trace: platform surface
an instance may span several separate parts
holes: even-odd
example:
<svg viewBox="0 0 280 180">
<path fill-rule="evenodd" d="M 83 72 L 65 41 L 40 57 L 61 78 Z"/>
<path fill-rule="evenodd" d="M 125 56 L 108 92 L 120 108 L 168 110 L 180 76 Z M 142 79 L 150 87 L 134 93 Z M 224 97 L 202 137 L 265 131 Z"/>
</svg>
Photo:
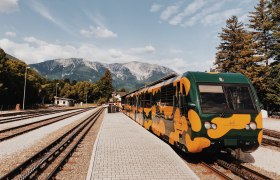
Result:
<svg viewBox="0 0 280 180">
<path fill-rule="evenodd" d="M 123 114 L 121 113 L 106 113 L 98 136 L 94 146 L 91 162 L 88 172 L 87 179 L 164 179 L 199 179 L 193 172 L 173 150 L 169 145 L 164 142 L 135 122 Z"/>
</svg>

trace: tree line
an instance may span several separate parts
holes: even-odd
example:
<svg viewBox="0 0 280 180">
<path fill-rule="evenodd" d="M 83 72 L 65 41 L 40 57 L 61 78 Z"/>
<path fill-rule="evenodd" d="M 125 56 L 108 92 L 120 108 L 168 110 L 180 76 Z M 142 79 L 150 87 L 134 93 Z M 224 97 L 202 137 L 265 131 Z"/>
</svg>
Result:
<svg viewBox="0 0 280 180">
<path fill-rule="evenodd" d="M 97 82 L 93 83 L 88 81 L 83 81 L 79 82 L 75 81 L 70 82 L 70 79 L 60 80 L 49 80 L 41 76 L 34 70 L 30 68 L 26 70 L 27 64 L 7 54 L 0 47 L 0 110 L 8 107 L 15 107 L 16 104 L 20 104 L 22 108 L 25 74 L 27 71 L 26 86 L 26 97 L 25 106 L 28 107 L 35 105 L 53 103 L 55 94 L 60 97 L 70 98 L 75 100 L 78 102 L 99 103 L 107 102 L 110 97 L 113 90 L 112 81 L 112 77 L 110 71 L 106 69 L 104 76 L 100 78 Z"/>
<path fill-rule="evenodd" d="M 236 16 L 233 16 L 226 21 L 226 27 L 222 28 L 222 32 L 218 34 L 221 41 L 217 48 L 216 59 L 214 64 L 216 71 L 225 72 L 238 72 L 244 74 L 250 79 L 257 91 L 259 97 L 264 106 L 264 108 L 270 112 L 279 112 L 280 110 L 280 52 L 280 0 L 259 0 L 258 4 L 254 7 L 254 11 L 249 12 L 249 20 L 248 24 L 241 23 Z"/>
</svg>

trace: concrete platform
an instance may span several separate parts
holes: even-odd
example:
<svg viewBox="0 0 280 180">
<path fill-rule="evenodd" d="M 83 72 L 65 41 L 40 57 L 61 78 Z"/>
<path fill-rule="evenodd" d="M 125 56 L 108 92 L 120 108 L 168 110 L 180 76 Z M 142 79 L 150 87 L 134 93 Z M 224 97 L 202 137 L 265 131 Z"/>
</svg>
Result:
<svg viewBox="0 0 280 180">
<path fill-rule="evenodd" d="M 87 180 L 94 179 L 185 179 L 199 179 L 193 172 L 173 150 L 170 146 L 126 116 L 121 113 L 106 113 L 97 139 L 95 143 L 91 160 L 87 176 Z"/>
</svg>

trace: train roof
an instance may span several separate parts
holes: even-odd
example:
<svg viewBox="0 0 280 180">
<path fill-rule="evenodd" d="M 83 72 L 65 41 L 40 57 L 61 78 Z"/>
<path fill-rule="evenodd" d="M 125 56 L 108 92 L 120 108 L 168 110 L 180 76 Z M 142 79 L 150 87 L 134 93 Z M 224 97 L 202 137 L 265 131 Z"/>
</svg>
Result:
<svg viewBox="0 0 280 180">
<path fill-rule="evenodd" d="M 240 73 L 226 73 L 208 72 L 187 72 L 182 75 L 186 77 L 191 76 L 194 80 L 195 82 L 199 82 L 216 83 L 249 83 L 249 81 L 247 77 Z"/>
<path fill-rule="evenodd" d="M 183 75 L 172 74 L 165 77 L 161 79 L 151 83 L 145 86 L 131 92 L 121 97 L 132 96 L 137 92 L 144 92 L 148 90 L 148 89 L 152 89 L 166 85 L 178 80 L 179 79 L 183 77 L 185 77 L 192 78 L 194 82 L 203 83 L 203 82 L 212 83 L 244 83 L 248 84 L 249 82 L 248 78 L 240 73 L 228 73 L 208 72 L 199 72 L 189 71 L 182 74 Z"/>
</svg>

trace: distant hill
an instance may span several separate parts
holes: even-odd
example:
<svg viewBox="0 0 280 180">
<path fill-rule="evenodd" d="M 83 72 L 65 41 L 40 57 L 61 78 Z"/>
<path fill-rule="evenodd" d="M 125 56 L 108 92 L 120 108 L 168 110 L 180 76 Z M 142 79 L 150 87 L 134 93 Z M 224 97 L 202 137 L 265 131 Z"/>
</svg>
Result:
<svg viewBox="0 0 280 180">
<path fill-rule="evenodd" d="M 43 76 L 49 79 L 67 79 L 79 81 L 85 80 L 89 81 L 94 82 L 104 75 L 106 69 L 109 69 L 111 71 L 113 80 L 113 86 L 118 89 L 123 87 L 127 89 L 132 90 L 142 86 L 146 83 L 152 82 L 172 73 L 176 73 L 174 71 L 166 67 L 158 65 L 146 63 L 143 63 L 135 61 L 126 63 L 119 63 L 107 64 L 98 62 L 94 62 L 90 61 L 80 58 L 70 58 L 68 59 L 63 59 L 47 60 L 47 61 L 35 64 L 30 64 L 30 66 L 39 72 Z"/>
</svg>

